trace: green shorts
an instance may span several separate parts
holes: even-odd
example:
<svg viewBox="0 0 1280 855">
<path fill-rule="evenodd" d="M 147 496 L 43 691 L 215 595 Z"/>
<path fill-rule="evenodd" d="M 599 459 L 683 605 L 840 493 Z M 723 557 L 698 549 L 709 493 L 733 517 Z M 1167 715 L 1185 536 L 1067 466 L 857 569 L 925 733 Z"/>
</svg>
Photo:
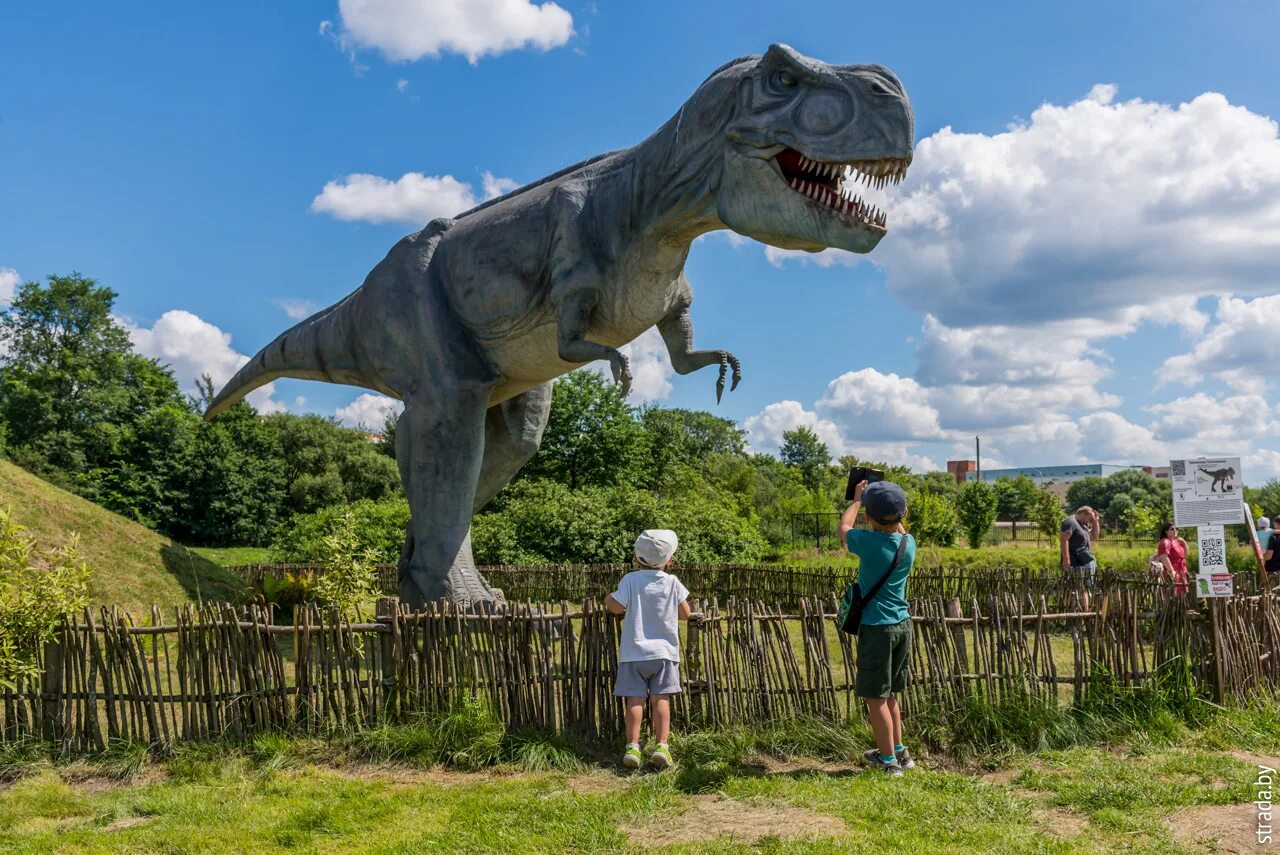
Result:
<svg viewBox="0 0 1280 855">
<path fill-rule="evenodd" d="M 887 625 L 862 625 L 859 630 L 857 645 L 857 667 L 855 681 L 855 691 L 857 696 L 865 698 L 884 698 L 904 691 L 907 685 L 912 641 L 912 622 L 909 618 L 897 624 Z"/>
</svg>

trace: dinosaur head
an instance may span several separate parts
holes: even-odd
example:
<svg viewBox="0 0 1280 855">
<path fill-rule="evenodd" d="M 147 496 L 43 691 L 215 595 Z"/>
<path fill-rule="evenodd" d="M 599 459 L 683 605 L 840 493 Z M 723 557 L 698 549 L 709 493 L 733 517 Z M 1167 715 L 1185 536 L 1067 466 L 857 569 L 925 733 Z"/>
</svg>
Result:
<svg viewBox="0 0 1280 855">
<path fill-rule="evenodd" d="M 860 182 L 874 186 L 901 181 L 912 158 L 913 113 L 904 88 L 893 73 L 879 65 L 834 66 L 806 57 L 786 45 L 774 44 L 758 60 L 733 66 L 737 76 L 734 108 L 727 125 L 723 169 L 715 198 L 718 217 L 731 230 L 780 248 L 816 251 L 833 247 L 863 254 L 874 248 L 886 232 L 887 215 L 860 199 L 855 186 Z"/>
</svg>

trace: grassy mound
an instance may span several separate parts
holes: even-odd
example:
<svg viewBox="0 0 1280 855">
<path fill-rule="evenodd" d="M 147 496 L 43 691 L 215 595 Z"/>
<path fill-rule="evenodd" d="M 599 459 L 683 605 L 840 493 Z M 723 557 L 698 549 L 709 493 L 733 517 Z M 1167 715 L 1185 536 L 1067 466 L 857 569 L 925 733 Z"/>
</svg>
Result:
<svg viewBox="0 0 1280 855">
<path fill-rule="evenodd" d="M 244 584 L 216 564 L 161 535 L 49 483 L 9 463 L 0 460 L 0 504 L 11 508 L 15 521 L 27 528 L 40 553 L 66 543 L 74 533 L 79 534 L 81 555 L 90 567 L 89 594 L 93 604 L 114 604 L 133 608 L 155 604 L 164 606 L 200 600 L 234 600 Z"/>
</svg>

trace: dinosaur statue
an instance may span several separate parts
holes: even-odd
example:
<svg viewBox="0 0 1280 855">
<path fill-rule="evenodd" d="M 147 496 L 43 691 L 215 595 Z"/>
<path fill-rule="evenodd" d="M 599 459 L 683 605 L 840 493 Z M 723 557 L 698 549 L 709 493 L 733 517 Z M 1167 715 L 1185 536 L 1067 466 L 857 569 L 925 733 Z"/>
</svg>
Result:
<svg viewBox="0 0 1280 855">
<path fill-rule="evenodd" d="M 631 381 L 627 357 L 617 349 L 657 325 L 678 374 L 718 365 L 717 400 L 731 367 L 733 389 L 742 378 L 738 360 L 726 350 L 695 350 L 690 312 L 692 291 L 683 271 L 692 240 L 706 232 L 726 228 L 776 247 L 816 252 L 831 247 L 866 254 L 886 233 L 886 215 L 852 192 L 857 180 L 876 187 L 902 180 L 912 156 L 913 114 L 903 86 L 888 69 L 875 65 L 830 66 L 777 43 L 763 55 L 738 58 L 717 69 L 667 123 L 635 147 L 594 157 L 401 239 L 352 294 L 284 332 L 244 365 L 211 402 L 205 417 L 211 419 L 257 387 L 284 376 L 371 388 L 404 402 L 394 448 L 412 515 L 400 564 L 400 597 L 414 607 L 443 598 L 471 607 L 491 606 L 499 596 L 476 571 L 470 541 L 470 520 L 536 452 L 547 420 L 554 378 L 596 360 L 606 360 L 625 394 Z"/>
<path fill-rule="evenodd" d="M 1222 485 L 1222 492 L 1232 491 L 1232 487 L 1225 482 L 1234 479 L 1236 473 L 1233 467 L 1226 468 L 1212 471 L 1201 468 L 1199 471 L 1211 477 L 1211 492 L 1218 492 L 1217 487 Z"/>
</svg>

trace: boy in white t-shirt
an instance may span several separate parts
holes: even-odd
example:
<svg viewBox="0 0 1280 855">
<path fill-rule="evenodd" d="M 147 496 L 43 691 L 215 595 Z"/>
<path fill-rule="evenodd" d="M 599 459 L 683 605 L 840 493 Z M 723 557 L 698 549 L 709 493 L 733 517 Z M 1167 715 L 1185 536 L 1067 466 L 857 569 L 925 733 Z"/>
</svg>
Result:
<svg viewBox="0 0 1280 855">
<path fill-rule="evenodd" d="M 626 698 L 626 733 L 628 741 L 622 761 L 626 768 L 639 768 L 643 759 L 639 743 L 645 700 L 649 699 L 651 721 L 657 746 L 648 761 L 657 768 L 668 768 L 673 762 L 667 743 L 670 727 L 670 696 L 680 692 L 678 621 L 689 619 L 688 591 L 675 576 L 667 572 L 678 544 L 677 534 L 669 530 L 645 530 L 635 542 L 633 563 L 636 569 L 621 578 L 616 591 L 606 596 L 605 605 L 612 614 L 624 616 L 619 648 L 619 663 L 614 695 Z"/>
</svg>

